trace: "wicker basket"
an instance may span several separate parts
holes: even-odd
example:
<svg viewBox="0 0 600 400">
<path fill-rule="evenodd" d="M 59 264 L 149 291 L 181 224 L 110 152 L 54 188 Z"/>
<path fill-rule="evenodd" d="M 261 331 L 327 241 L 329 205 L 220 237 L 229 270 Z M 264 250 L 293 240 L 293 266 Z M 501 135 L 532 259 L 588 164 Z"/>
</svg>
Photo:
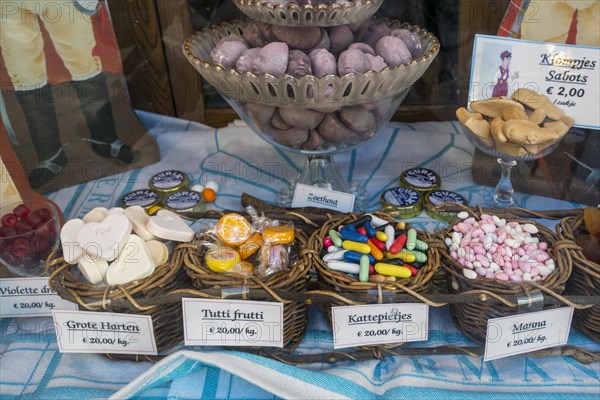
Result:
<svg viewBox="0 0 600 400">
<path fill-rule="evenodd" d="M 565 293 L 571 295 L 600 296 L 600 265 L 587 259 L 580 248 L 570 249 L 573 266 L 572 274 L 567 282 Z M 577 329 L 596 341 L 600 343 L 600 306 L 596 305 L 589 308 L 581 309 L 576 309 L 574 313 L 573 324 Z M 556 228 L 559 238 L 574 241 L 577 235 L 587 232 L 583 223 L 583 212 L 573 217 L 563 218 Z"/>
<path fill-rule="evenodd" d="M 258 352 L 267 355 L 290 352 L 297 347 L 304 335 L 307 322 L 307 307 L 304 299 L 289 300 L 279 296 L 276 292 L 285 292 L 295 294 L 303 294 L 307 289 L 310 267 L 304 254 L 307 245 L 308 237 L 299 228 L 295 228 L 295 246 L 297 246 L 298 256 L 288 269 L 271 274 L 264 280 L 257 277 L 232 273 L 226 274 L 216 273 L 205 267 L 204 258 L 208 246 L 203 245 L 207 238 L 203 237 L 197 237 L 193 243 L 184 250 L 184 255 L 181 260 L 189 277 L 192 281 L 194 287 L 200 292 L 210 289 L 239 289 L 246 288 L 253 294 L 259 293 L 261 300 L 280 302 L 284 303 L 283 314 L 284 325 L 283 330 L 283 340 L 284 346 L 281 350 L 248 348 L 247 350 Z M 251 295 L 247 297 L 244 293 L 242 299 L 258 299 Z M 214 295 L 205 295 L 204 297 L 219 299 Z"/>
<path fill-rule="evenodd" d="M 352 214 L 342 217 L 332 217 L 311 235 L 309 242 L 309 247 L 312 251 L 311 256 L 316 269 L 319 289 L 330 292 L 335 295 L 330 297 L 332 301 L 325 304 L 328 318 L 331 319 L 331 307 L 338 306 L 345 306 L 351 304 L 369 304 L 367 303 L 345 301 L 344 294 L 355 293 L 361 293 L 372 298 L 372 303 L 383 303 L 383 293 L 409 293 L 422 301 L 431 305 L 436 305 L 418 294 L 428 292 L 431 287 L 431 279 L 438 268 L 440 260 L 438 250 L 440 246 L 438 240 L 423 232 L 418 231 L 418 238 L 428 243 L 429 247 L 427 264 L 421 267 L 418 274 L 410 278 L 381 283 L 367 282 L 360 282 L 354 275 L 331 270 L 322 259 L 323 250 L 323 240 L 331 229 L 336 229 L 338 226 L 351 223 L 362 216 Z M 370 346 L 358 347 L 356 349 L 365 349 L 374 351 L 375 357 L 379 358 L 381 349 L 391 349 L 402 345 L 404 343 L 393 343 Z M 395 224 L 399 221 L 384 213 L 374 213 L 379 217 Z"/>
<path fill-rule="evenodd" d="M 79 310 L 100 311 L 151 316 L 157 348 L 158 352 L 165 351 L 183 341 L 183 334 L 181 302 L 153 302 L 152 299 L 168 296 L 170 292 L 183 288 L 187 282 L 185 273 L 181 267 L 185 244 L 181 244 L 175 248 L 168 262 L 156 268 L 154 273 L 147 278 L 124 285 L 106 286 L 95 286 L 82 279 L 77 266 L 66 263 L 63 258 L 61 250 L 57 250 L 50 254 L 47 263 L 47 272 L 49 276 L 49 285 L 62 298 L 78 305 Z M 136 355 L 106 354 L 111 358 L 156 361 L 156 357 L 144 355 Z M 144 299 L 144 305 L 140 304 L 139 299 Z"/>
<path fill-rule="evenodd" d="M 555 262 L 556 268 L 541 283 L 531 282 L 518 284 L 499 280 L 479 277 L 473 280 L 467 278 L 462 274 L 463 267 L 451 257 L 446 245 L 440 250 L 443 270 L 445 270 L 450 293 L 463 293 L 469 291 L 481 291 L 485 295 L 499 296 L 500 302 L 496 303 L 477 302 L 465 304 L 452 304 L 450 307 L 452 318 L 464 335 L 481 344 L 485 343 L 488 319 L 509 316 L 518 312 L 518 304 L 502 300 L 502 295 L 528 296 L 541 291 L 550 295 L 554 294 L 558 295 L 564 291 L 565 284 L 571 272 L 571 258 L 569 250 L 572 246 L 572 242 L 561 240 L 549 229 L 533 221 L 521 219 L 507 212 L 506 214 L 495 213 L 499 217 L 522 224 L 529 223 L 535 225 L 539 231 L 538 235 L 540 239 L 548 243 L 548 251 Z M 438 234 L 441 243 L 452 231 L 453 226 L 462 220 L 456 219 L 450 223 L 448 228 L 441 231 Z M 476 212 L 469 210 L 472 216 L 478 218 L 482 213 L 482 209 Z M 544 309 L 553 308 L 557 306 L 543 305 Z"/>
</svg>

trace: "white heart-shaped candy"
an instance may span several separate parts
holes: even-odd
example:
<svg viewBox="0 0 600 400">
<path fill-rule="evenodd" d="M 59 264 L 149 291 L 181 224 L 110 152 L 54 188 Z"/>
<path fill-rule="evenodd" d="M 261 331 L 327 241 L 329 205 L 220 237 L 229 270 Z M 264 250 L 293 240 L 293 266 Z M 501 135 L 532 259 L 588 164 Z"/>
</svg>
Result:
<svg viewBox="0 0 600 400">
<path fill-rule="evenodd" d="M 85 223 L 94 222 L 101 222 L 106 216 L 108 210 L 104 207 L 96 207 L 88 212 L 82 219 Z"/>
<path fill-rule="evenodd" d="M 112 208 L 107 210 L 107 215 L 116 214 L 124 214 L 124 209 L 121 207 L 114 207 Z"/>
<path fill-rule="evenodd" d="M 107 216 L 102 222 L 92 222 L 84 225 L 77 234 L 77 240 L 81 248 L 92 256 L 97 256 L 104 260 L 109 261 L 115 260 L 122 250 L 132 230 L 132 222 L 123 214 L 113 214 Z"/>
<path fill-rule="evenodd" d="M 130 282 L 148 277 L 155 271 L 155 263 L 149 250 L 144 240 L 137 235 L 131 234 L 125 244 L 123 250 L 115 261 L 111 263 L 106 272 L 106 283 L 109 285 L 126 284 Z"/>
<path fill-rule="evenodd" d="M 147 241 L 157 238 L 151 233 L 147 229 L 147 224 L 150 217 L 146 212 L 141 206 L 132 206 L 125 209 L 124 213 L 131 221 L 133 225 L 133 232 L 143 239 Z"/>
<path fill-rule="evenodd" d="M 94 285 L 101 283 L 104 283 L 104 276 L 103 272 L 105 273 L 108 266 L 107 261 L 99 259 L 92 257 L 94 256 L 85 255 L 78 261 L 78 266 L 80 271 L 89 282 Z"/>
<path fill-rule="evenodd" d="M 156 265 L 158 266 L 162 265 L 167 262 L 168 258 L 169 252 L 168 248 L 165 243 L 155 240 L 151 240 L 146 242 L 146 243 Z"/>
<path fill-rule="evenodd" d="M 172 240 L 180 242 L 188 242 L 192 240 L 194 236 L 194 232 L 183 220 L 180 216 L 168 210 L 161 210 L 154 216 L 150 217 L 147 226 L 148 231 L 158 237 L 167 240 Z"/>
<path fill-rule="evenodd" d="M 61 229 L 60 236 L 62 245 L 63 257 L 66 262 L 70 264 L 77 264 L 83 253 L 83 251 L 78 242 L 77 237 L 78 233 L 85 224 L 83 220 L 79 219 L 72 219 L 67 221 Z"/>
</svg>

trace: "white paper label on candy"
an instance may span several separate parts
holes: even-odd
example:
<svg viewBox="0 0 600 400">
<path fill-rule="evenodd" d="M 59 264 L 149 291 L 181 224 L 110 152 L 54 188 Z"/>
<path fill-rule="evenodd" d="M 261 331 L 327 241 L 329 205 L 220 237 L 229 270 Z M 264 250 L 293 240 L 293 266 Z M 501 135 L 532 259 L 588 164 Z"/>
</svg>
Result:
<svg viewBox="0 0 600 400">
<path fill-rule="evenodd" d="M 332 307 L 332 324 L 335 349 L 367 345 L 421 341 L 428 340 L 428 325 L 429 305 L 417 303 L 404 303 L 402 304 L 377 304 L 353 306 Z"/>
<path fill-rule="evenodd" d="M 554 309 L 492 319 L 488 319 L 484 357 L 484 361 L 489 361 L 513 355 L 525 353 L 566 344 L 569 336 L 573 311 L 573 307 L 563 307 Z"/>
<path fill-rule="evenodd" d="M 150 217 L 147 226 L 148 231 L 158 237 L 167 240 L 172 240 L 182 242 L 188 242 L 192 240 L 194 236 L 194 232 L 180 216 L 168 210 L 161 210 L 154 216 Z"/>
<path fill-rule="evenodd" d="M 151 316 L 83 311 L 53 311 L 53 316 L 59 350 L 62 353 L 108 353 L 157 355 L 157 350 Z"/>
<path fill-rule="evenodd" d="M 319 188 L 314 186 L 306 185 L 297 183 L 291 207 L 316 207 L 336 210 L 342 212 L 351 212 L 354 207 L 355 196 L 351 194 Z"/>
<path fill-rule="evenodd" d="M 77 240 L 84 251 L 92 255 L 97 256 L 107 261 L 112 261 L 117 257 L 123 248 L 132 230 L 132 222 L 123 214 L 113 214 L 108 216 L 101 222 L 91 222 L 84 225 L 77 234 Z"/>
<path fill-rule="evenodd" d="M 144 240 L 138 236 L 132 234 L 129 237 L 117 259 L 107 268 L 105 280 L 108 285 L 126 284 L 130 282 L 148 277 L 155 271 L 155 262 Z"/>
<path fill-rule="evenodd" d="M 283 303 L 234 300 L 213 300 L 182 298 L 182 304 L 184 323 L 184 331 L 185 345 L 220 346 L 283 347 Z"/>
<path fill-rule="evenodd" d="M 506 37 L 476 35 L 473 50 L 473 65 L 471 77 L 469 101 L 491 98 L 495 86 L 494 77 L 502 63 L 499 54 L 508 49 L 511 54 L 507 83 L 509 98 L 518 88 L 526 88 L 547 96 L 553 104 L 564 110 L 567 115 L 574 118 L 576 127 L 600 129 L 600 114 L 596 111 L 600 100 L 600 48 L 552 43 L 542 43 Z"/>
<path fill-rule="evenodd" d="M 77 237 L 78 233 L 85 224 L 83 220 L 79 219 L 72 219 L 65 223 L 60 232 L 60 236 L 64 260 L 70 264 L 76 264 L 83 254 L 83 251 L 78 242 Z"/>
<path fill-rule="evenodd" d="M 77 310 L 77 305 L 61 298 L 48 285 L 48 277 L 37 277 L 35 278 L 12 278 L 0 279 L 0 318 L 15 317 L 31 317 L 50 316 L 53 310 Z"/>
</svg>

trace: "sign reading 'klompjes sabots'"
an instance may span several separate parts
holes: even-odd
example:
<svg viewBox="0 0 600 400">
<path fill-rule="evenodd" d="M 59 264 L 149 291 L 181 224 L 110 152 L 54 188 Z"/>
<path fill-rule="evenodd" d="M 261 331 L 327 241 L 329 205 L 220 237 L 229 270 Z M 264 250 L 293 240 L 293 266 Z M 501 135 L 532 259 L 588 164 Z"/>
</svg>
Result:
<svg viewBox="0 0 600 400">
<path fill-rule="evenodd" d="M 600 114 L 597 110 L 600 99 L 600 48 L 550 43 L 537 42 L 494 36 L 476 35 L 473 53 L 473 62 L 469 98 L 469 102 L 501 96 L 511 96 L 518 88 L 526 88 L 547 96 L 552 103 L 564 110 L 566 114 L 574 118 L 576 127 L 600 129 Z"/>
<path fill-rule="evenodd" d="M 213 300 L 184 298 L 182 301 L 185 345 L 220 346 L 283 347 L 283 303 L 233 300 Z"/>
</svg>

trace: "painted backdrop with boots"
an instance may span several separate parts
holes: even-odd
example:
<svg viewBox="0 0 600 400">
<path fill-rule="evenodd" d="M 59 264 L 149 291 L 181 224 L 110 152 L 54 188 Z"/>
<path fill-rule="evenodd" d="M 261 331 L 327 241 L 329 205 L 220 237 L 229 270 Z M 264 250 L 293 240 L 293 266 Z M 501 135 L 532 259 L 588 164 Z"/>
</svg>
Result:
<svg viewBox="0 0 600 400">
<path fill-rule="evenodd" d="M 0 74 L 1 84 L 0 109 L 2 121 L 27 176 L 23 176 L 37 192 L 44 193 L 64 187 L 118 173 L 158 161 L 160 157 L 155 141 L 139 122 L 130 106 L 123 77 L 121 58 L 106 5 L 103 0 L 0 0 Z"/>
</svg>

